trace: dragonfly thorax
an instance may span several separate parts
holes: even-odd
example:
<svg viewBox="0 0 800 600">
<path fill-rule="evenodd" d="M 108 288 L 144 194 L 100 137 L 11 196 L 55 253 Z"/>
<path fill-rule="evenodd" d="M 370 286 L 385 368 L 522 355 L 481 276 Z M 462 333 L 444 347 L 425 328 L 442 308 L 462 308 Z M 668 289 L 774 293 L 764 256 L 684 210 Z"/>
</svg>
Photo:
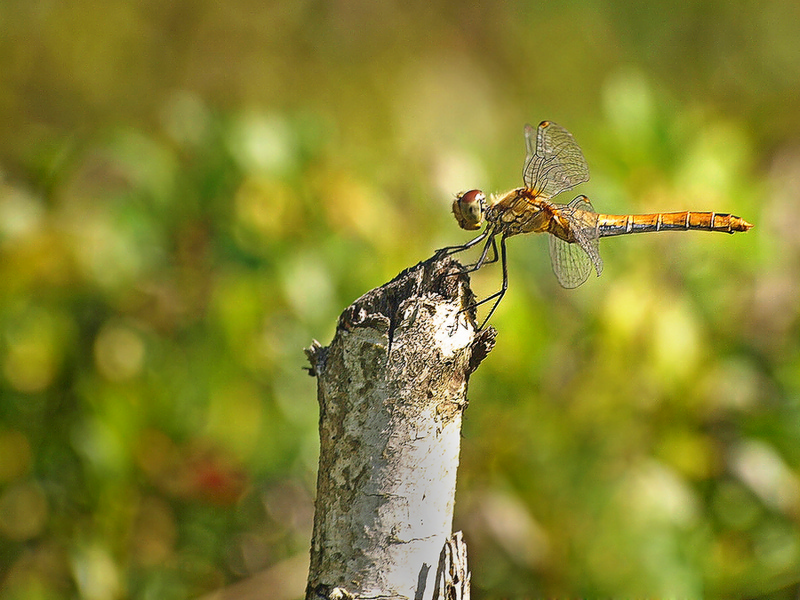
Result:
<svg viewBox="0 0 800 600">
<path fill-rule="evenodd" d="M 460 227 L 466 230 L 476 230 L 480 228 L 483 222 L 486 208 L 486 196 L 481 190 L 470 190 L 458 194 L 452 205 L 452 211 Z"/>
</svg>

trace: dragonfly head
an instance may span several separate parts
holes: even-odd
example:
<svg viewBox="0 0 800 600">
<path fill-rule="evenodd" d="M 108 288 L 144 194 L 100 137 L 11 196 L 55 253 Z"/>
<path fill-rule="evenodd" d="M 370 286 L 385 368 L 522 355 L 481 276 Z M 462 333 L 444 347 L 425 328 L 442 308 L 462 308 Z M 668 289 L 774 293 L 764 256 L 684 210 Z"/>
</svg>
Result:
<svg viewBox="0 0 800 600">
<path fill-rule="evenodd" d="M 486 205 L 486 196 L 481 190 L 469 190 L 458 194 L 452 205 L 452 211 L 460 227 L 466 230 L 476 230 L 480 228 L 483 222 Z"/>
</svg>

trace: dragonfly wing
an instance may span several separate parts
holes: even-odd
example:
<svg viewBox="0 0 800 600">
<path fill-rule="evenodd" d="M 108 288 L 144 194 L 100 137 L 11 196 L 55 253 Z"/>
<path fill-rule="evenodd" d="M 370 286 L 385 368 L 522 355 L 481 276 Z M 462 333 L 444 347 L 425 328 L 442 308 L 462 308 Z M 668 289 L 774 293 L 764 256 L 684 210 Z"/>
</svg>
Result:
<svg viewBox="0 0 800 600">
<path fill-rule="evenodd" d="M 551 235 L 549 239 L 550 254 L 553 271 L 562 287 L 570 289 L 578 287 L 586 281 L 592 268 L 592 264 L 588 254 L 578 245 L 567 242 L 555 236 Z"/>
<path fill-rule="evenodd" d="M 603 268 L 603 263 L 599 253 L 599 238 L 597 232 L 597 215 L 588 199 L 584 196 L 579 196 L 567 205 L 561 208 L 561 215 L 567 222 L 575 242 L 570 243 L 551 234 L 549 239 L 551 262 L 555 274 L 560 284 L 566 288 L 575 288 L 585 282 L 593 266 L 599 277 Z"/>
<path fill-rule="evenodd" d="M 564 128 L 552 122 L 544 121 L 535 129 L 529 124 L 525 126 L 525 132 L 527 155 L 523 175 L 524 185 L 547 199 L 589 180 L 589 169 L 581 150 L 571 134 Z"/>
</svg>

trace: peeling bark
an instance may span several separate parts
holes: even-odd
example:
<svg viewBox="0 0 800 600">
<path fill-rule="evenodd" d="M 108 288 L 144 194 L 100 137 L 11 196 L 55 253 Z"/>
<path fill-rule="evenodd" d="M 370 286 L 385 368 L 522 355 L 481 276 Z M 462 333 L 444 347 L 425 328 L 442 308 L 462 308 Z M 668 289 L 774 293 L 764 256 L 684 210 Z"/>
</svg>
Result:
<svg viewBox="0 0 800 600">
<path fill-rule="evenodd" d="M 434 600 L 469 600 L 470 594 L 471 574 L 468 569 L 467 562 L 467 549 L 461 532 L 456 532 L 443 548 L 441 554 L 437 573 L 436 588 L 434 595 Z"/>
<path fill-rule="evenodd" d="M 461 557 L 466 574 L 466 551 L 460 538 L 454 556 L 451 534 L 462 415 L 467 405 L 466 393 L 469 376 L 494 345 L 495 329 L 475 330 L 474 310 L 463 310 L 475 301 L 459 262 L 435 257 L 404 271 L 389 283 L 362 296 L 342 313 L 333 342 L 325 349 L 316 342 L 307 350 L 312 374 L 318 377 L 321 447 L 307 599 L 360 598 L 432 599 L 450 569 L 439 562 Z M 459 580 L 466 581 L 466 595 L 446 597 L 469 598 L 468 574 Z"/>
</svg>

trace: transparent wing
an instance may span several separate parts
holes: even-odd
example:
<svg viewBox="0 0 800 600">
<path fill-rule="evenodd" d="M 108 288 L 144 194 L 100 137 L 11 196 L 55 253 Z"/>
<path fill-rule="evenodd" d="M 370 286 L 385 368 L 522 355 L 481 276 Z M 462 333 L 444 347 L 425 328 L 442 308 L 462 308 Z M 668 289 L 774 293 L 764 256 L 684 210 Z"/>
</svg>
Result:
<svg viewBox="0 0 800 600">
<path fill-rule="evenodd" d="M 588 180 L 589 176 L 588 166 L 580 148 L 567 130 L 553 122 L 543 121 L 535 130 L 529 123 L 525 127 L 527 154 L 523 175 L 523 179 L 525 186 L 547 199 Z"/>
<path fill-rule="evenodd" d="M 576 244 L 569 243 L 555 236 L 550 235 L 549 240 L 549 245 L 552 268 L 555 275 L 561 286 L 568 289 L 576 288 L 586 281 L 591 271 L 592 265 L 588 255 Z"/>
<path fill-rule="evenodd" d="M 570 231 L 576 242 L 568 242 L 554 235 L 549 235 L 549 244 L 552 268 L 560 284 L 564 287 L 569 289 L 578 287 L 586 281 L 593 266 L 600 277 L 603 267 L 603 263 L 599 253 L 599 239 L 597 233 L 597 215 L 588 199 L 584 196 L 578 196 L 572 202 L 560 208 L 560 214 L 568 222 Z"/>
</svg>

